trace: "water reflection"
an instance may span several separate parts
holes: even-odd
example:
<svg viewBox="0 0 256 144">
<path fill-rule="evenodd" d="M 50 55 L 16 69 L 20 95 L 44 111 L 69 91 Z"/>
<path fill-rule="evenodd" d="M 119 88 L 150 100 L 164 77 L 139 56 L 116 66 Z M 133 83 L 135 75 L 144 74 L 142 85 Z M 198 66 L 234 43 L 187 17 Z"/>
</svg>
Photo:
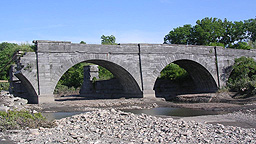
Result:
<svg viewBox="0 0 256 144">
<path fill-rule="evenodd" d="M 139 114 L 143 113 L 145 114 L 157 116 L 156 115 L 172 116 L 185 117 L 196 116 L 207 115 L 211 115 L 222 114 L 223 112 L 210 111 L 200 110 L 193 109 L 179 108 L 160 107 L 159 107 L 158 108 L 146 109 L 140 109 L 126 110 L 122 110 L 126 112 L 131 112 L 135 114 Z"/>
<path fill-rule="evenodd" d="M 67 117 L 71 117 L 71 116 L 83 113 L 85 112 L 46 112 L 41 114 L 49 120 L 54 120 L 63 118 Z"/>
<path fill-rule="evenodd" d="M 145 109 L 131 109 L 123 110 L 121 111 L 127 112 L 131 112 L 135 114 L 140 114 L 142 113 L 154 116 L 158 115 L 167 116 L 187 117 L 194 116 L 209 115 L 224 114 L 224 112 L 209 111 L 192 109 L 180 108 L 161 107 L 157 107 L 159 108 Z M 72 116 L 77 114 L 86 113 L 84 112 L 51 112 L 49 113 L 42 113 L 48 120 L 52 120 L 59 119 Z"/>
</svg>

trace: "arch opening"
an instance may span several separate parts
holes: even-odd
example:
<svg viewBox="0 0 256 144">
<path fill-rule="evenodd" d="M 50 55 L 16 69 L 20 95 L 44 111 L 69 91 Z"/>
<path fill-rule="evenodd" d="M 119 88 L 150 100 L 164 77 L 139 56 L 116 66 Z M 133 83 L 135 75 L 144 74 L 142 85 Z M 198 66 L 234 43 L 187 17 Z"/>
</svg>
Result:
<svg viewBox="0 0 256 144">
<path fill-rule="evenodd" d="M 194 61 L 185 59 L 181 59 L 183 60 L 178 60 L 171 63 L 171 64 L 178 65 L 178 66 L 186 71 L 188 75 L 182 78 L 174 80 L 167 79 L 159 77 L 157 79 L 154 86 L 156 97 L 161 97 L 167 99 L 165 100 L 170 100 L 175 98 L 176 96 L 184 94 L 210 93 L 215 92 L 216 92 L 218 88 L 216 83 L 209 71 L 200 64 Z"/>
<path fill-rule="evenodd" d="M 83 83 L 79 92 L 81 96 L 92 99 L 105 98 L 119 98 L 123 97 L 127 98 L 138 97 L 142 97 L 142 93 L 139 86 L 136 81 L 131 74 L 122 67 L 112 62 L 111 62 L 104 60 L 92 59 L 94 60 L 88 60 L 81 62 L 84 63 L 89 63 L 84 67 L 84 71 L 82 71 L 83 79 Z M 95 77 L 95 67 L 93 71 L 93 72 L 89 70 L 96 66 L 100 66 L 106 69 L 111 72 L 114 76 L 114 78 L 108 79 L 99 79 Z"/>
<path fill-rule="evenodd" d="M 29 81 L 22 73 L 18 72 L 17 72 L 13 74 L 19 79 L 19 81 L 15 81 L 11 80 L 12 86 L 14 90 L 14 91 L 11 92 L 13 93 L 15 97 L 16 96 L 27 99 L 28 101 L 28 103 L 33 104 L 37 104 L 38 102 L 38 96 L 35 90 L 32 85 Z"/>
</svg>

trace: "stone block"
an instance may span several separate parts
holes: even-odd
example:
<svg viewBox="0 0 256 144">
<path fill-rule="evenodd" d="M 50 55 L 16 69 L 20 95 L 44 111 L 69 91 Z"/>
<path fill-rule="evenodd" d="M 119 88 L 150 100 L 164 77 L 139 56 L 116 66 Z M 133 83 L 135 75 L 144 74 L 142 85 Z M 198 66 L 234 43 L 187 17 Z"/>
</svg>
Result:
<svg viewBox="0 0 256 144">
<path fill-rule="evenodd" d="M 7 112 L 10 108 L 6 106 L 2 106 L 4 105 L 0 106 L 0 111 L 5 112 Z"/>
<path fill-rule="evenodd" d="M 38 102 L 39 104 L 46 103 L 54 103 L 54 95 L 52 94 L 42 94 L 44 95 L 39 95 L 38 98 Z"/>
</svg>

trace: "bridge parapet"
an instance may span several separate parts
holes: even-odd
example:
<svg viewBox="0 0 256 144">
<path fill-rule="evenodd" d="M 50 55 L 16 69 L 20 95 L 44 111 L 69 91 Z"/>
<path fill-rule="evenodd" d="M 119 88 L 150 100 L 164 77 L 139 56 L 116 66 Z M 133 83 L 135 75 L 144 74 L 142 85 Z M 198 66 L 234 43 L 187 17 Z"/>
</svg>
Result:
<svg viewBox="0 0 256 144">
<path fill-rule="evenodd" d="M 105 54 L 110 53 L 114 54 L 114 53 L 118 54 L 122 53 L 137 54 L 138 52 L 138 44 L 110 45 L 91 44 L 80 44 L 62 41 L 44 41 L 38 40 L 40 41 L 34 41 L 34 42 L 37 46 L 37 52 L 42 53 L 54 53 L 58 52 L 59 53 L 107 53 Z"/>
</svg>

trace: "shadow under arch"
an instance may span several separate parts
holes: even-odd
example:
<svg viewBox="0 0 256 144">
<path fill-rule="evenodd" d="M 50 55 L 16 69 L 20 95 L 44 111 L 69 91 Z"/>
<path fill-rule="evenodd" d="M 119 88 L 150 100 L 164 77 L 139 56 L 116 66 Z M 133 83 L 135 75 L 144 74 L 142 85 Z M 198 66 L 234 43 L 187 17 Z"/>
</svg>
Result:
<svg viewBox="0 0 256 144">
<path fill-rule="evenodd" d="M 121 97 L 132 98 L 136 97 L 138 98 L 143 97 L 142 92 L 138 84 L 131 74 L 121 66 L 112 62 L 105 60 L 93 59 L 89 59 L 91 60 L 86 60 L 78 63 L 76 64 L 82 63 L 82 62 L 95 64 L 103 67 L 110 71 L 115 77 L 116 78 L 118 83 L 122 86 L 123 90 L 122 95 Z M 62 77 L 60 75 L 60 77 L 59 79 Z M 71 65 L 70 69 L 72 67 Z M 65 72 L 62 74 L 63 75 Z M 57 85 L 57 83 L 59 80 L 56 83 Z M 56 85 L 55 86 L 56 88 Z"/>
<path fill-rule="evenodd" d="M 33 104 L 38 104 L 38 96 L 35 90 L 32 85 L 29 81 L 22 73 L 18 72 L 17 71 L 14 75 L 20 80 L 22 85 L 24 85 L 23 89 L 24 87 L 27 91 L 28 95 L 22 98 L 26 98 L 28 101 L 28 103 Z"/>
<path fill-rule="evenodd" d="M 169 80 L 162 80 L 158 78 L 155 83 L 154 87 L 156 95 L 156 97 L 165 97 L 166 99 L 170 98 L 170 99 L 178 95 L 183 94 L 207 93 L 216 92 L 218 89 L 217 85 L 213 77 L 209 71 L 203 66 L 197 62 L 196 62 L 192 60 L 184 59 L 180 59 L 182 60 L 177 60 L 171 63 L 173 63 L 179 65 L 179 66 L 187 71 L 190 77 L 190 80 L 185 80 L 185 82 L 177 83 L 176 84 Z M 163 83 L 167 84 L 168 83 L 173 83 L 169 85 L 172 88 L 164 87 L 162 89 L 160 85 L 165 85 Z"/>
</svg>

